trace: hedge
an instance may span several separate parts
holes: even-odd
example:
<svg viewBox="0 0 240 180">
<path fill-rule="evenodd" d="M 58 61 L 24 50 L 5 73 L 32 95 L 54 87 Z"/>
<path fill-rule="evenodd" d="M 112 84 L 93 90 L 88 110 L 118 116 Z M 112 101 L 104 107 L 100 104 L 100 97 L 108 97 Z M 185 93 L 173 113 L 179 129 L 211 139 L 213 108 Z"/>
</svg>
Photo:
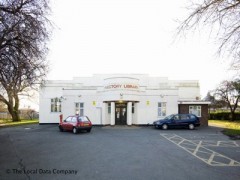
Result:
<svg viewBox="0 0 240 180">
<path fill-rule="evenodd" d="M 213 112 L 208 115 L 210 116 L 209 119 L 216 120 L 231 120 L 231 113 L 229 112 Z M 235 119 L 239 120 L 240 118 L 240 112 L 235 112 Z"/>
</svg>

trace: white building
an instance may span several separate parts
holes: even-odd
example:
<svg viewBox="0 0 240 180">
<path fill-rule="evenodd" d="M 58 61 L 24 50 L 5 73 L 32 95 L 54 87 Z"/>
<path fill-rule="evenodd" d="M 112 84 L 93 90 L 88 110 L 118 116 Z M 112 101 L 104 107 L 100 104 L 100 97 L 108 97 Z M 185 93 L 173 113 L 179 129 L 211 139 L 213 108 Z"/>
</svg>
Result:
<svg viewBox="0 0 240 180">
<path fill-rule="evenodd" d="M 90 77 L 77 77 L 72 80 L 61 80 L 47 81 L 42 86 L 40 92 L 40 117 L 39 122 L 40 124 L 49 123 L 59 123 L 59 115 L 63 113 L 63 119 L 70 115 L 78 114 L 88 116 L 94 125 L 130 125 L 134 124 L 138 125 L 145 124 L 151 124 L 153 121 L 174 113 L 179 113 L 180 105 L 183 104 L 190 104 L 189 112 L 201 115 L 201 107 L 197 104 L 205 104 L 197 100 L 198 100 L 200 96 L 199 82 L 194 80 L 174 81 L 164 77 L 153 77 L 143 74 L 97 74 Z"/>
</svg>

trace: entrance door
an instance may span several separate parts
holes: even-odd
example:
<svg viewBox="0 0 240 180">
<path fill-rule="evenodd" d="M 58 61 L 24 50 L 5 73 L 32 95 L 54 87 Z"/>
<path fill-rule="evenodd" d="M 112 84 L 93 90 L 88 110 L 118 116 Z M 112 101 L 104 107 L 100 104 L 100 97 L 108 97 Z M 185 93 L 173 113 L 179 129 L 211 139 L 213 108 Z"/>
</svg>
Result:
<svg viewBox="0 0 240 180">
<path fill-rule="evenodd" d="M 115 108 L 115 124 L 118 125 L 126 125 L 127 123 L 127 104 L 125 103 L 116 103 Z"/>
</svg>

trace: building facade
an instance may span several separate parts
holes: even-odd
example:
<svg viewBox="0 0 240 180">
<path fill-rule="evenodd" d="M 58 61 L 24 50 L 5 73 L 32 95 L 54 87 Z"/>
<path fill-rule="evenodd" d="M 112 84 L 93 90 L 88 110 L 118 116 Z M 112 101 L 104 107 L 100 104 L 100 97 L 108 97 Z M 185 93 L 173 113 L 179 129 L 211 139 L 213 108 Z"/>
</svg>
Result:
<svg viewBox="0 0 240 180">
<path fill-rule="evenodd" d="M 51 123 L 59 123 L 59 117 L 61 113 L 63 115 L 63 119 L 70 115 L 76 114 L 88 116 L 94 125 L 146 125 L 151 124 L 156 120 L 175 113 L 193 113 L 200 117 L 203 126 L 207 124 L 208 111 L 205 111 L 208 103 L 207 102 L 199 101 L 200 97 L 200 91 L 199 82 L 194 80 L 186 80 L 182 81 L 170 80 L 164 77 L 151 77 L 145 74 L 97 74 L 90 77 L 77 77 L 70 80 L 62 80 L 46 81 L 41 87 L 40 91 L 39 122 L 40 124 Z"/>
</svg>

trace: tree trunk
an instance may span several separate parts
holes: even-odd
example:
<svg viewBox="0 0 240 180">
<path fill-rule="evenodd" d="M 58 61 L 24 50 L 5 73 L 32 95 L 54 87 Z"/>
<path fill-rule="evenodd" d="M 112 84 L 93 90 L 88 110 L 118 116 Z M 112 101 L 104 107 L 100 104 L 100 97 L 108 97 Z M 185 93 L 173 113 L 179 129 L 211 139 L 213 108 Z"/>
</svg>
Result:
<svg viewBox="0 0 240 180">
<path fill-rule="evenodd" d="M 13 115 L 12 113 L 12 118 L 13 122 L 17 122 L 21 120 L 20 119 L 19 112 L 14 110 Z"/>
<path fill-rule="evenodd" d="M 8 110 L 11 116 L 12 116 L 12 120 L 13 122 L 17 122 L 20 121 L 20 118 L 18 110 L 15 110 L 13 106 L 12 105 L 8 105 Z"/>
<path fill-rule="evenodd" d="M 230 117 L 231 121 L 235 121 L 235 111 L 231 111 L 231 119 Z"/>
<path fill-rule="evenodd" d="M 17 122 L 20 121 L 19 110 L 19 100 L 18 95 L 14 94 L 16 95 L 11 96 L 7 96 L 9 97 L 8 105 L 7 103 L 8 109 L 8 110 L 11 116 L 12 116 L 12 120 L 13 122 Z M 13 94 L 8 94 L 11 95 Z"/>
<path fill-rule="evenodd" d="M 15 122 L 20 121 L 20 118 L 18 110 L 16 111 L 13 106 L 9 104 L 8 106 L 8 110 L 10 114 L 12 117 L 12 121 Z"/>
</svg>

